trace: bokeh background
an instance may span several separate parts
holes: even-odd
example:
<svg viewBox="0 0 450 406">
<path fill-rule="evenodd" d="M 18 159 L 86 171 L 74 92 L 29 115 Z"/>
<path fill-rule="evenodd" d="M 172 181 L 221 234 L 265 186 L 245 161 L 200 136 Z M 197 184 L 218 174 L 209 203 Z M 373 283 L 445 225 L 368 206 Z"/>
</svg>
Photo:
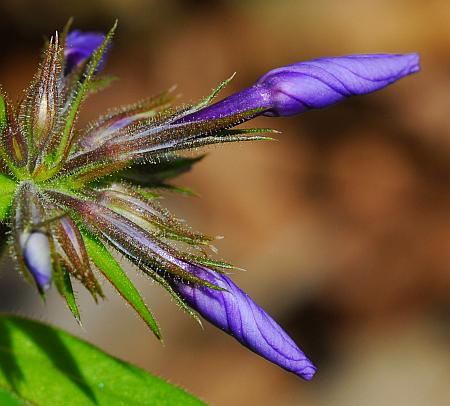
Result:
<svg viewBox="0 0 450 406">
<path fill-rule="evenodd" d="M 446 405 L 450 396 L 450 101 L 450 1 L 273 0 L 263 1 L 99 0 L 55 1 L 0 1 L 0 82 L 17 98 L 32 77 L 44 37 L 63 26 L 68 17 L 75 16 L 75 26 L 87 30 L 107 30 L 118 16 L 120 23 L 107 70 L 121 78 L 113 87 L 89 100 L 81 121 L 85 123 L 109 107 L 134 101 L 177 84 L 183 102 L 196 100 L 233 72 L 239 73 L 224 94 L 248 85 L 271 68 L 314 57 L 370 52 L 421 52 L 423 71 L 373 95 L 355 98 L 330 108 L 287 119 L 260 118 L 256 124 L 282 130 L 278 142 L 226 146 L 209 150 L 209 156 L 176 182 L 198 191 L 199 198 L 167 195 L 164 203 L 197 230 L 227 237 L 219 242 L 220 256 L 248 270 L 233 278 L 285 328 L 318 366 L 316 378 L 309 384 L 258 357 L 207 323 L 204 332 L 172 303 L 166 294 L 144 277 L 130 271 L 160 322 L 166 340 L 163 348 L 134 313 L 108 288 L 108 299 L 98 306 L 79 288 L 84 328 L 78 327 L 54 291 L 45 302 L 15 273 L 11 261 L 2 260 L 0 279 L 0 311 L 24 314 L 59 325 L 112 353 L 180 385 L 214 405 L 409 405 Z"/>
</svg>

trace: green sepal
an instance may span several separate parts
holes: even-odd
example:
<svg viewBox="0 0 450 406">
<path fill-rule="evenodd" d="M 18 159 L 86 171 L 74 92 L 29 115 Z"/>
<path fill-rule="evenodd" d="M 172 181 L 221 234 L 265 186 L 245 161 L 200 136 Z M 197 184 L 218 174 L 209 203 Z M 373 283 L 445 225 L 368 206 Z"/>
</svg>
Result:
<svg viewBox="0 0 450 406">
<path fill-rule="evenodd" d="M 88 255 L 95 265 L 103 274 L 127 302 L 131 305 L 152 331 L 158 339 L 162 341 L 162 337 L 157 323 L 152 314 L 144 302 L 140 294 L 134 285 L 130 280 L 123 269 L 103 244 L 95 237 L 86 232 L 82 232 L 83 238 Z"/>
<path fill-rule="evenodd" d="M 61 187 L 73 191 L 82 189 L 89 183 L 92 187 L 96 184 L 109 183 L 115 179 L 111 174 L 121 170 L 128 164 L 123 162 L 116 163 L 112 161 L 110 162 L 101 162 L 88 164 L 87 164 L 73 172 L 70 172 L 54 179 L 53 181 L 48 183 L 50 185 L 54 184 L 57 188 Z"/>
<path fill-rule="evenodd" d="M 24 172 L 23 168 L 19 168 L 15 165 L 10 156 L 6 150 L 6 146 L 4 145 L 4 141 L 0 141 L 0 160 L 3 159 L 10 171 L 18 178 L 22 178 L 25 172 Z M 5 96 L 1 88 L 0 89 L 0 136 L 8 124 L 7 101 L 6 103 Z M 1 202 L 3 197 L 3 194 L 0 198 L 0 222 L 2 219 L 1 215 L 2 213 L 1 206 L 2 206 Z M 0 192 L 3 192 L 1 181 L 0 182 Z"/>
<path fill-rule="evenodd" d="M 127 180 L 137 185 L 149 187 L 164 187 L 167 180 L 172 179 L 192 169 L 193 165 L 201 161 L 206 155 L 202 155 L 194 158 L 175 156 L 177 155 L 167 155 L 158 162 L 152 162 L 136 163 L 131 167 L 120 171 L 115 174 L 116 177 L 125 180 Z"/>
<path fill-rule="evenodd" d="M 118 78 L 118 77 L 111 75 L 106 75 L 92 80 L 88 87 L 87 92 L 92 93 L 96 93 L 104 90 L 109 87 L 112 83 L 119 79 Z"/>
<path fill-rule="evenodd" d="M 131 144 L 130 152 L 126 157 L 134 157 L 134 159 L 151 159 L 157 157 L 164 157 L 165 154 L 183 150 L 191 150 L 213 144 L 231 142 L 265 140 L 271 140 L 271 138 L 258 135 L 248 135 L 249 130 L 253 134 L 259 134 L 267 129 L 233 130 L 227 130 L 256 116 L 265 110 L 262 108 L 256 108 L 237 113 L 230 116 L 206 120 L 187 122 L 177 126 L 169 126 L 158 134 L 158 138 L 149 139 L 146 145 L 138 144 L 135 140 L 136 148 Z M 169 141 L 173 144 L 166 146 Z"/>
<path fill-rule="evenodd" d="M 183 242 L 190 245 L 195 247 L 204 246 L 209 246 L 211 242 L 214 238 L 209 236 L 197 234 L 189 234 L 185 233 L 182 229 L 179 230 L 175 228 L 167 227 L 162 227 L 157 234 L 158 236 L 175 241 Z"/>
<path fill-rule="evenodd" d="M 134 164 L 130 167 L 120 171 L 113 175 L 112 179 L 128 181 L 135 185 L 157 189 L 161 189 L 189 196 L 195 197 L 199 195 L 190 188 L 167 183 L 165 182 L 191 170 L 194 165 L 202 160 L 206 155 L 204 154 L 197 157 L 183 157 L 175 155 L 170 155 L 162 157 L 159 162 L 147 162 Z"/>
<path fill-rule="evenodd" d="M 58 291 L 65 300 L 69 309 L 72 313 L 78 323 L 81 325 L 81 318 L 75 296 L 73 290 L 72 285 L 69 274 L 65 268 L 60 265 L 59 261 L 54 261 L 56 266 L 53 275 L 53 279 Z"/>
<path fill-rule="evenodd" d="M 262 136 L 256 135 L 244 135 L 247 133 L 235 133 L 231 130 L 227 130 L 219 134 L 195 139 L 191 141 L 188 141 L 179 145 L 178 148 L 184 150 L 195 149 L 206 146 L 210 145 L 227 143 L 257 141 L 275 141 L 275 139 L 271 137 Z"/>
<path fill-rule="evenodd" d="M 229 263 L 212 259 L 207 257 L 202 257 L 193 255 L 189 255 L 188 258 L 194 262 L 200 265 L 203 265 L 209 267 L 214 268 L 214 270 L 221 272 L 221 269 L 234 270 L 238 270 L 242 271 L 243 269 L 235 266 Z"/>
<path fill-rule="evenodd" d="M 237 129 L 227 129 L 222 132 L 217 134 L 216 136 L 224 136 L 241 135 L 258 134 L 271 133 L 276 134 L 280 134 L 280 131 L 270 128 L 239 128 Z M 266 139 L 272 140 L 276 140 L 276 139 L 269 137 L 263 137 Z"/>
<path fill-rule="evenodd" d="M 226 129 L 210 137 L 205 137 L 210 139 L 214 138 L 216 140 L 210 142 L 211 144 L 216 143 L 234 142 L 249 141 L 276 141 L 277 139 L 271 137 L 260 135 L 263 134 L 269 134 L 267 133 L 279 134 L 280 132 L 276 130 L 269 128 L 239 128 L 237 129 Z"/>
<path fill-rule="evenodd" d="M 66 42 L 66 40 L 68 35 L 71 30 L 74 19 L 73 17 L 70 17 L 64 26 L 61 33 L 60 38 L 61 43 L 65 48 Z"/>
<path fill-rule="evenodd" d="M 186 196 L 195 197 L 199 197 L 198 193 L 191 189 L 187 187 L 176 185 L 164 183 L 156 186 L 155 187 L 159 189 L 163 189 L 167 190 L 171 192 L 178 193 Z"/>
<path fill-rule="evenodd" d="M 211 94 L 204 98 L 201 102 L 196 105 L 195 106 L 195 111 L 197 111 L 209 105 L 211 102 L 217 95 L 219 93 L 232 81 L 236 74 L 236 72 L 234 72 L 230 77 L 220 83 L 211 93 Z"/>
<path fill-rule="evenodd" d="M 138 194 L 145 198 L 150 200 L 159 199 L 161 198 L 161 195 L 155 191 L 147 188 L 142 188 L 136 187 L 135 189 Z"/>
<path fill-rule="evenodd" d="M 0 173 L 0 221 L 6 220 L 9 214 L 10 210 L 13 200 L 16 189 L 18 185 L 13 179 L 4 174 Z"/>
</svg>

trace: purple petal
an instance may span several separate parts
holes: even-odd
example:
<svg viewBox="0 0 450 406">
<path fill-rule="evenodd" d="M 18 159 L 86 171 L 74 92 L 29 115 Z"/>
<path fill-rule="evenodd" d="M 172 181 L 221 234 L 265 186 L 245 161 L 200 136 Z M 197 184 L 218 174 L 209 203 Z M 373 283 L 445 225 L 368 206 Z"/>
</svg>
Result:
<svg viewBox="0 0 450 406">
<path fill-rule="evenodd" d="M 46 234 L 36 231 L 22 234 L 20 244 L 21 244 L 24 261 L 28 269 L 35 280 L 37 285 L 41 291 L 46 291 L 50 286 L 52 274 L 52 264 L 49 240 Z"/>
<path fill-rule="evenodd" d="M 180 122 L 207 120 L 211 120 L 254 109 L 261 109 L 254 115 L 279 116 L 288 116 L 298 114 L 310 109 L 321 108 L 331 105 L 350 96 L 366 94 L 380 89 L 408 75 L 419 71 L 419 54 L 379 54 L 353 55 L 341 57 L 315 59 L 307 62 L 301 62 L 275 69 L 267 73 L 258 80 L 256 84 L 203 109 L 182 118 Z"/>
<path fill-rule="evenodd" d="M 105 37 L 104 33 L 82 32 L 78 30 L 74 30 L 67 35 L 64 53 L 65 59 L 65 75 L 70 74 L 74 68 L 90 58 L 94 51 L 101 45 Z"/>
<path fill-rule="evenodd" d="M 233 336 L 242 344 L 261 356 L 287 370 L 307 380 L 311 380 L 317 369 L 281 327 L 260 307 L 244 292 L 239 288 L 226 276 L 196 265 L 185 263 L 186 270 L 207 281 L 228 291 L 218 291 L 202 286 L 192 284 L 188 285 L 181 282 L 174 282 L 176 289 L 191 307 L 198 311 L 202 316 L 216 326 Z"/>
</svg>

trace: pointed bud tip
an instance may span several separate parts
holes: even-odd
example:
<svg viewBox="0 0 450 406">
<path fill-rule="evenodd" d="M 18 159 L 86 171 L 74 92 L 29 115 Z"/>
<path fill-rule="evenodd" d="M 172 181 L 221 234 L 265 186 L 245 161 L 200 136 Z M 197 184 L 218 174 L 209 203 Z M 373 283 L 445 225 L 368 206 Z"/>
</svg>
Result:
<svg viewBox="0 0 450 406">
<path fill-rule="evenodd" d="M 420 55 L 417 53 L 407 53 L 409 54 L 404 54 L 405 57 L 408 58 L 410 65 L 410 73 L 415 73 L 420 71 L 421 70 L 420 61 Z"/>
<path fill-rule="evenodd" d="M 317 369 L 314 365 L 310 364 L 312 365 L 306 367 L 295 374 L 308 381 L 311 381 L 315 375 L 317 371 Z"/>
<path fill-rule="evenodd" d="M 202 316 L 216 326 L 232 336 L 249 349 L 270 361 L 306 380 L 311 380 L 316 370 L 314 366 L 282 328 L 259 306 L 244 292 L 239 288 L 225 275 L 214 272 L 206 268 L 189 263 L 185 263 L 186 269 L 197 276 L 227 290 L 219 291 L 193 284 L 187 285 L 182 282 L 175 282 L 175 288 L 187 303 Z"/>
</svg>

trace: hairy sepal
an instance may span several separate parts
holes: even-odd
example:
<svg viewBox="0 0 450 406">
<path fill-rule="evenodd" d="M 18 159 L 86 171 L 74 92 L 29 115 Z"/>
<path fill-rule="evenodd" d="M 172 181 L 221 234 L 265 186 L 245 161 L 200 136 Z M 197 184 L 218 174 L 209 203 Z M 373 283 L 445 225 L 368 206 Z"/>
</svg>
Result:
<svg viewBox="0 0 450 406">
<path fill-rule="evenodd" d="M 71 100 L 64 119 L 65 125 L 63 129 L 57 146 L 44 160 L 46 168 L 35 174 L 35 178 L 39 180 L 45 180 L 55 175 L 59 170 L 67 158 L 72 146 L 74 135 L 73 128 L 77 118 L 80 106 L 89 90 L 89 88 L 104 54 L 111 41 L 117 26 L 117 20 L 111 30 L 109 31 L 100 47 L 95 50 L 87 65 L 86 71 L 82 81 L 78 81 L 77 86 L 69 96 Z"/>
<path fill-rule="evenodd" d="M 78 323 L 81 325 L 81 317 L 72 285 L 68 271 L 62 265 L 60 258 L 55 258 L 55 268 L 53 276 L 53 279 L 58 291 L 65 301 L 69 309 Z"/>
<path fill-rule="evenodd" d="M 212 289 L 222 289 L 195 276 L 184 269 L 183 263 L 184 254 L 166 245 L 153 234 L 121 215 L 104 206 L 89 200 L 84 200 L 72 195 L 55 191 L 49 191 L 48 193 L 52 198 L 72 211 L 82 220 L 86 228 L 94 234 L 98 234 L 116 249 L 140 267 L 142 263 L 157 267 L 163 271 L 166 271 L 188 282 L 206 286 Z"/>
<path fill-rule="evenodd" d="M 60 255 L 61 259 L 65 265 L 65 268 L 72 276 L 80 281 L 92 295 L 95 301 L 100 297 L 104 297 L 102 290 L 95 276 L 92 271 L 84 242 L 80 231 L 74 221 L 69 216 L 65 215 L 55 221 L 54 227 L 56 232 Z"/>
<path fill-rule="evenodd" d="M 33 171 L 36 161 L 41 159 L 37 157 L 46 149 L 46 145 L 51 142 L 52 136 L 60 130 L 57 129 L 59 110 L 61 106 L 61 77 L 63 58 L 63 49 L 59 41 L 57 32 L 54 37 L 50 39 L 44 52 L 39 70 L 19 107 L 19 121 L 21 129 L 27 140 L 28 152 L 29 150 L 28 162 L 29 170 Z"/>
<path fill-rule="evenodd" d="M 158 325 L 151 312 L 144 302 L 141 296 L 122 268 L 108 250 L 99 239 L 87 231 L 83 231 L 83 238 L 88 254 L 94 264 L 127 302 L 131 305 L 152 331 L 159 340 L 163 339 Z"/>
<path fill-rule="evenodd" d="M 89 125 L 82 133 L 78 142 L 78 148 L 83 151 L 93 150 L 100 147 L 108 141 L 125 133 L 134 127 L 134 128 L 152 119 L 161 111 L 168 108 L 173 100 L 172 94 L 168 91 L 133 104 L 124 106 L 113 110 L 108 113 Z"/>
<path fill-rule="evenodd" d="M 13 105 L 6 94 L 0 87 L 0 155 L 10 172 L 20 179 L 24 172 L 24 167 L 27 163 L 28 155 L 28 148 L 27 141 L 21 129 Z"/>
</svg>

